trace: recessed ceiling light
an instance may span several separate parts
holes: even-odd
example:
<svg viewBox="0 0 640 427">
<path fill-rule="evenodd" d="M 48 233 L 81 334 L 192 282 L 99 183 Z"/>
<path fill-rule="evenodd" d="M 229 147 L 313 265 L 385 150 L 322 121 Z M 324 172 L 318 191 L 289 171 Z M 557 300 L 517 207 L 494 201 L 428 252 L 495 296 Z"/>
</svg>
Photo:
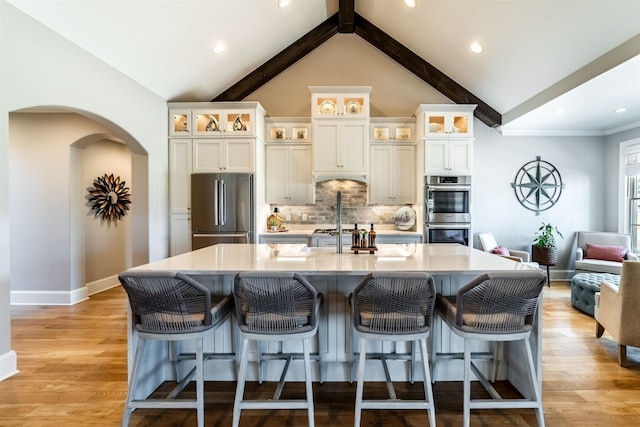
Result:
<svg viewBox="0 0 640 427">
<path fill-rule="evenodd" d="M 417 0 L 404 0 L 404 3 L 410 8 L 416 8 L 417 4 Z"/>
<path fill-rule="evenodd" d="M 291 0 L 278 0 L 278 7 L 280 8 L 284 8 L 288 6 L 289 6 Z"/>
<path fill-rule="evenodd" d="M 619 108 L 614 111 L 617 113 L 621 113 L 626 111 L 626 108 L 622 107 L 623 108 Z"/>
<path fill-rule="evenodd" d="M 223 42 L 222 41 L 218 41 L 213 45 L 212 49 L 211 49 L 214 54 L 219 54 L 223 52 L 225 50 L 225 46 Z"/>
<path fill-rule="evenodd" d="M 483 46 L 478 42 L 472 42 L 469 47 L 470 47 L 471 51 L 477 54 L 479 54 L 483 52 Z"/>
</svg>

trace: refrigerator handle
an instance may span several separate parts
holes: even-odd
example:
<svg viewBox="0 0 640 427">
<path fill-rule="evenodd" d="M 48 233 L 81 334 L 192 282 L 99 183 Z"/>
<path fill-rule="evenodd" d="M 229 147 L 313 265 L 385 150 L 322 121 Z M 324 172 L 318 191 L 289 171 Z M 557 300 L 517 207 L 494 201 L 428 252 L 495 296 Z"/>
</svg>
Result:
<svg viewBox="0 0 640 427">
<path fill-rule="evenodd" d="M 214 203 L 213 209 L 214 217 L 214 225 L 219 227 L 220 223 L 220 205 L 219 201 L 220 197 L 220 190 L 219 188 L 220 182 L 219 180 L 215 180 L 214 191 L 213 203 Z"/>
<path fill-rule="evenodd" d="M 221 186 L 221 208 L 220 213 L 221 221 L 221 225 L 225 225 L 227 219 L 226 216 L 227 211 L 226 207 L 227 201 L 227 196 L 226 185 L 224 180 L 220 180 Z"/>
</svg>

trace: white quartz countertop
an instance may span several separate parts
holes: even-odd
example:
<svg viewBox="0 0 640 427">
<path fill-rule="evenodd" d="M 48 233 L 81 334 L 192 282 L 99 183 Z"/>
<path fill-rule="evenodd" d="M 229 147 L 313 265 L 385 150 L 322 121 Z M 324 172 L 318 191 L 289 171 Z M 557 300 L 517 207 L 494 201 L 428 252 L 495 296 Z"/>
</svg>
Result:
<svg viewBox="0 0 640 427">
<path fill-rule="evenodd" d="M 286 235 L 298 235 L 311 236 L 316 229 L 328 229 L 335 228 L 335 224 L 325 225 L 309 226 L 290 225 L 286 227 L 288 231 L 280 232 L 272 232 L 268 231 L 259 234 L 263 235 L 275 235 L 279 234 Z M 374 229 L 378 235 L 412 235 L 422 236 L 422 233 L 417 231 L 403 231 L 396 228 L 391 228 L 379 226 Z M 343 229 L 349 228 L 353 228 L 352 224 L 347 225 L 343 225 Z M 369 231 L 369 227 L 363 229 Z M 363 228 L 359 227 L 361 231 Z"/>
<path fill-rule="evenodd" d="M 194 274 L 234 274 L 241 271 L 293 271 L 305 274 L 360 275 L 378 271 L 424 271 L 436 274 L 470 273 L 479 274 L 491 271 L 524 271 L 534 268 L 525 264 L 458 244 L 380 244 L 375 254 L 363 253 L 355 254 L 348 248 L 344 248 L 342 254 L 337 254 L 334 248 L 311 248 L 301 244 L 219 244 L 136 267 L 132 270 L 156 270 L 175 271 Z"/>
</svg>

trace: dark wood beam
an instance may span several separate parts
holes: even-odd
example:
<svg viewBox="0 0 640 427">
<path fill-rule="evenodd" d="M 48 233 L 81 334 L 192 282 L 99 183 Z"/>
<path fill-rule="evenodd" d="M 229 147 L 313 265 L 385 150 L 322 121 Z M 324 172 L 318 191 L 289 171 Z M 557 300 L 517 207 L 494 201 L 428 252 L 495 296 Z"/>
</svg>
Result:
<svg viewBox="0 0 640 427">
<path fill-rule="evenodd" d="M 355 30 L 355 0 L 339 0 L 339 9 L 338 13 L 339 17 L 338 29 L 339 33 L 353 33 Z"/>
<path fill-rule="evenodd" d="M 431 86 L 456 103 L 461 104 L 478 104 L 473 115 L 490 127 L 500 126 L 502 122 L 501 114 L 449 77 L 387 34 L 356 13 L 355 18 L 355 33 Z"/>
<path fill-rule="evenodd" d="M 226 101 L 237 101 L 242 100 L 298 61 L 334 35 L 338 33 L 338 28 L 339 14 L 336 13 L 283 50 L 229 88 L 211 100 L 211 102 Z"/>
</svg>

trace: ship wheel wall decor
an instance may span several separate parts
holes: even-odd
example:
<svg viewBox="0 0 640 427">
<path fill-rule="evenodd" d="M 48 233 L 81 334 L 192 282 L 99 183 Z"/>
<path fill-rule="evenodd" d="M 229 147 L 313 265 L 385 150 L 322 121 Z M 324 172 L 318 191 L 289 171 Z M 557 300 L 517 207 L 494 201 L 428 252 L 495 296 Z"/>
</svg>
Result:
<svg viewBox="0 0 640 427">
<path fill-rule="evenodd" d="M 108 222 L 120 220 L 125 216 L 131 202 L 129 190 L 125 185 L 125 181 L 111 174 L 98 177 L 94 180 L 93 187 L 88 188 L 88 197 L 90 205 L 95 217 L 99 217 Z"/>
<path fill-rule="evenodd" d="M 541 160 L 541 156 L 537 156 L 536 160 L 528 162 L 521 167 L 516 174 L 514 181 L 511 185 L 520 204 L 527 209 L 534 211 L 538 216 L 541 211 L 549 209 L 557 203 L 564 187 L 559 171 L 551 163 Z"/>
</svg>

